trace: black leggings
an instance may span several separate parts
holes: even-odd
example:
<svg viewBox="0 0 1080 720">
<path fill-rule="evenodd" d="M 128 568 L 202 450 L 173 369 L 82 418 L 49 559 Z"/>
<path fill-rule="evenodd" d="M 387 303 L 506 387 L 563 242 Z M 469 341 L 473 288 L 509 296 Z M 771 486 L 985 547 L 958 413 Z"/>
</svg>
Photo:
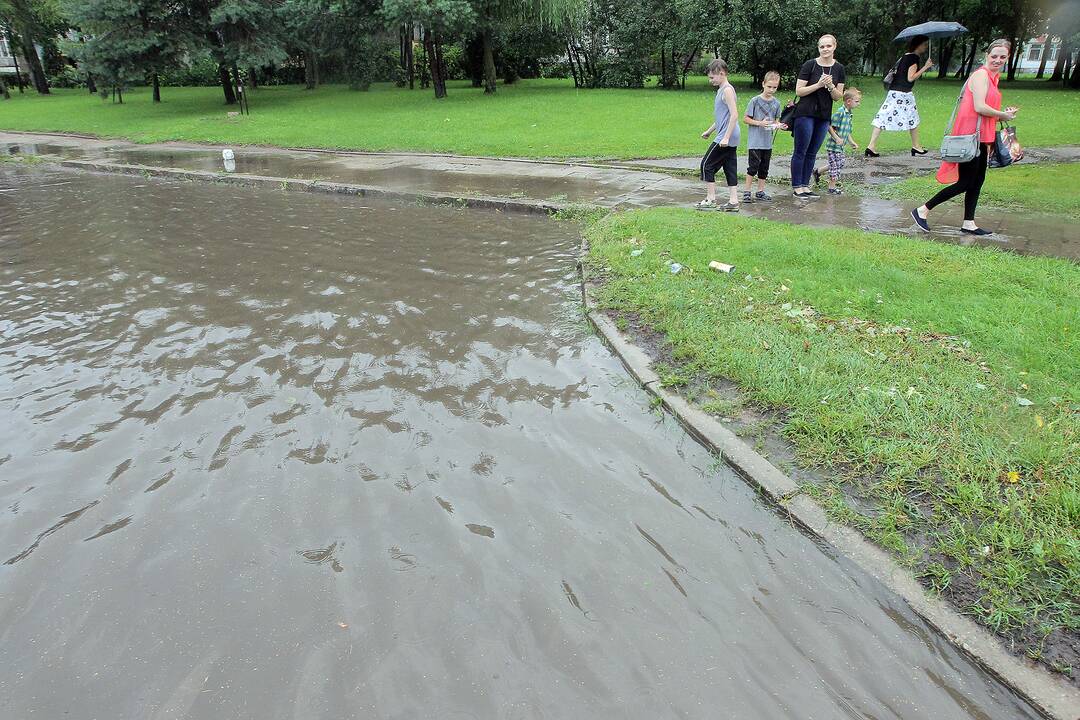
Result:
<svg viewBox="0 0 1080 720">
<path fill-rule="evenodd" d="M 957 182 L 942 189 L 935 196 L 925 203 L 926 207 L 930 209 L 962 193 L 965 194 L 964 203 L 964 221 L 974 221 L 975 212 L 982 186 L 986 176 L 989 144 L 981 143 L 979 154 L 970 161 L 958 164 L 959 177 Z"/>
</svg>

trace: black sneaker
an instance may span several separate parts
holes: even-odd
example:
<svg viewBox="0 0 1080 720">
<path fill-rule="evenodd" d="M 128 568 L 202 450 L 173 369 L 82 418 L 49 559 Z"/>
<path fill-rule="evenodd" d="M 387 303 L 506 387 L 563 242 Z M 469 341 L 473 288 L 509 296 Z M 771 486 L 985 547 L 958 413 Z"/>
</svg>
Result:
<svg viewBox="0 0 1080 720">
<path fill-rule="evenodd" d="M 819 194 L 812 190 L 811 190 L 803 194 L 803 198 L 816 199 L 820 198 L 820 194 Z"/>
<path fill-rule="evenodd" d="M 841 189 L 837 188 L 830 188 L 827 192 L 831 195 L 839 195 L 843 194 Z"/>
<path fill-rule="evenodd" d="M 910 214 L 916 225 L 924 232 L 930 233 L 930 228 L 926 219 L 925 219 L 918 215 L 917 209 L 912 209 Z"/>
<path fill-rule="evenodd" d="M 980 228 L 976 228 L 972 230 L 961 227 L 961 232 L 965 234 L 976 236 L 985 236 L 992 235 L 993 233 L 984 229 Z"/>
<path fill-rule="evenodd" d="M 742 202 L 747 203 L 752 203 L 755 201 L 753 195 L 749 192 L 745 192 L 742 198 Z"/>
<path fill-rule="evenodd" d="M 764 191 L 758 191 L 754 196 L 756 201 L 763 202 L 768 202 L 773 200 L 772 196 L 771 196 Z"/>
</svg>

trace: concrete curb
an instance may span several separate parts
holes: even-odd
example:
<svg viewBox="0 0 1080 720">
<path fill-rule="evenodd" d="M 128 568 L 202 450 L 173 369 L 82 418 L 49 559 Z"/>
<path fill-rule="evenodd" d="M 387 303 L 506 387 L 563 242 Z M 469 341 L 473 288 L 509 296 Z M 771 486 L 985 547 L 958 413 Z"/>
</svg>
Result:
<svg viewBox="0 0 1080 720">
<path fill-rule="evenodd" d="M 512 199 L 484 196 L 465 196 L 429 191 L 390 190 L 378 187 L 346 183 L 245 174 L 189 170 L 91 160 L 46 160 L 46 164 L 78 170 L 230 184 L 244 186 L 350 195 L 413 202 L 420 200 L 437 205 L 550 215 L 571 206 L 567 203 L 524 199 Z"/>
<path fill-rule="evenodd" d="M 928 594 L 912 573 L 898 564 L 888 553 L 869 541 L 854 529 L 832 522 L 823 508 L 807 495 L 801 493 L 796 483 L 721 423 L 677 394 L 662 387 L 645 352 L 622 334 L 608 317 L 598 310 L 593 297 L 593 285 L 586 276 L 584 261 L 588 251 L 587 242 L 583 240 L 579 265 L 584 306 L 589 320 L 605 342 L 647 392 L 660 400 L 664 407 L 687 431 L 707 448 L 718 454 L 748 482 L 771 500 L 792 520 L 817 539 L 824 541 L 904 600 L 910 608 L 989 673 L 1026 700 L 1038 711 L 1051 720 L 1080 720 L 1080 692 L 1065 679 L 1054 675 L 1036 663 L 1010 654 L 997 636 L 955 610 L 945 601 Z"/>
</svg>

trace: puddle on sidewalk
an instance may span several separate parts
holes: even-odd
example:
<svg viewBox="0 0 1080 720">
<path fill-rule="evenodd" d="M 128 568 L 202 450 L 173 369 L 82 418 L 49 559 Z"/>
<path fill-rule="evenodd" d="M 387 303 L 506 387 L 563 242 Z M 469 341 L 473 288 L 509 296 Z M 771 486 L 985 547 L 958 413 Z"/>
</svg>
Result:
<svg viewBox="0 0 1080 720">
<path fill-rule="evenodd" d="M 234 173 L 356 184 L 397 191 L 442 193 L 458 196 L 478 196 L 596 204 L 607 207 L 636 208 L 662 206 L 688 206 L 700 199 L 702 185 L 695 180 L 653 172 L 462 157 L 379 154 L 320 153 L 260 148 L 234 148 L 235 159 L 227 165 L 216 148 L 157 145 L 144 147 L 127 143 L 66 138 L 15 142 L 0 132 L 0 153 L 50 156 L 209 172 Z M 975 239 L 960 233 L 961 204 L 951 202 L 934 214 L 934 234 L 919 237 L 941 242 L 992 247 L 1027 254 L 1056 256 L 1080 261 L 1080 238 L 1071 219 L 1036 213 L 979 209 L 980 224 L 995 234 Z M 743 204 L 742 215 L 817 226 L 837 226 L 908 235 L 917 234 L 904 203 L 877 198 L 827 195 L 810 203 L 794 201 L 785 187 L 769 187 L 769 192 L 777 197 L 770 203 Z"/>
</svg>

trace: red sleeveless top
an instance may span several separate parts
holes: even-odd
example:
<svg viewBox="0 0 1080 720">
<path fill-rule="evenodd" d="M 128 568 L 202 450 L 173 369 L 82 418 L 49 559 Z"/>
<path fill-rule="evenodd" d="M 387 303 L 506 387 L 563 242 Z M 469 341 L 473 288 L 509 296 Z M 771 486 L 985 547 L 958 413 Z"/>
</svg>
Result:
<svg viewBox="0 0 1080 720">
<path fill-rule="evenodd" d="M 998 120 L 994 117 L 981 116 L 975 111 L 973 97 L 970 89 L 970 82 L 976 73 L 983 72 L 989 80 L 985 100 L 988 106 L 996 110 L 1001 108 L 1002 96 L 998 86 L 1000 74 L 991 73 L 985 67 L 981 67 L 972 74 L 961 100 L 951 134 L 956 135 L 970 134 L 978 131 L 980 143 L 994 143 Z M 937 175 L 938 182 L 948 184 L 956 182 L 958 178 L 957 163 L 942 163 Z"/>
</svg>

